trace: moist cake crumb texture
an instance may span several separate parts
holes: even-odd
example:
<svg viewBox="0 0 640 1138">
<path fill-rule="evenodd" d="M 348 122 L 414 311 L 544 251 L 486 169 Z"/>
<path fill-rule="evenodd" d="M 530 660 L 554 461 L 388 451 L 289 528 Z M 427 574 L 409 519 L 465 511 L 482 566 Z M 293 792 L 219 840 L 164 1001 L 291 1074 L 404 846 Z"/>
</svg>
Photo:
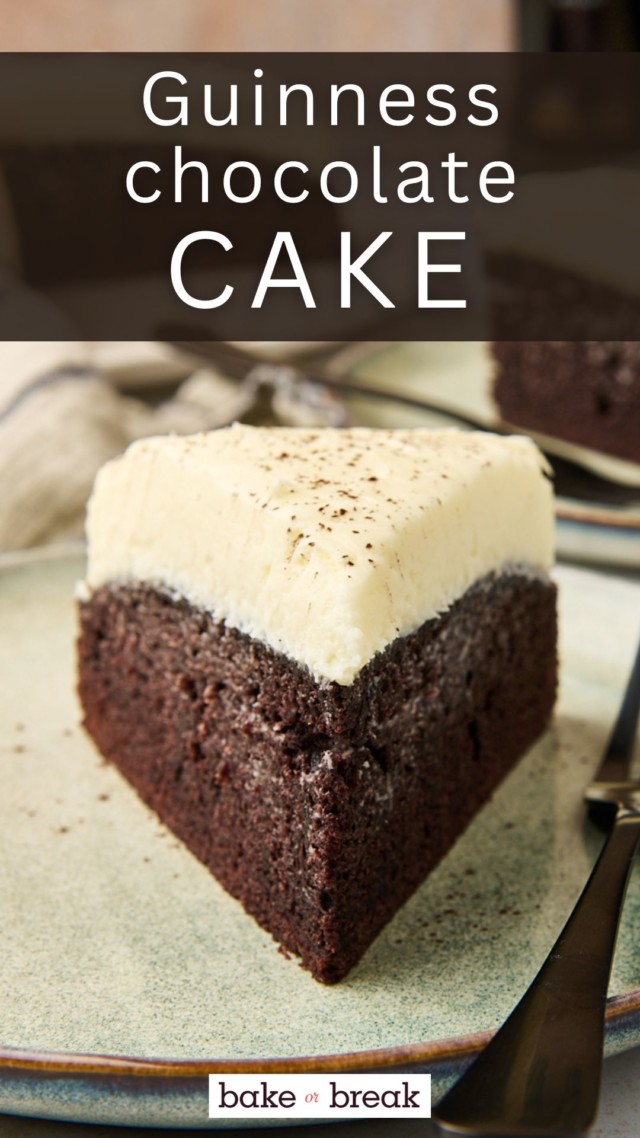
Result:
<svg viewBox="0 0 640 1138">
<path fill-rule="evenodd" d="M 494 396 L 502 419 L 516 426 L 561 439 L 631 462 L 640 463 L 640 342 L 600 340 L 596 341 L 500 341 L 493 344 L 492 349 L 497 368 L 494 386 Z M 640 303 L 637 317 L 640 323 Z"/>
<path fill-rule="evenodd" d="M 563 173 L 536 173 L 522 178 L 514 201 L 494 215 L 486 236 L 486 270 L 492 284 L 492 334 L 496 369 L 493 395 L 502 420 L 514 427 L 589 448 L 626 461 L 640 463 L 640 349 L 639 342 L 619 339 L 640 325 L 640 266 L 629 254 L 629 234 L 635 227 L 640 180 L 638 170 L 602 167 Z M 548 340 L 550 325 L 562 330 L 563 340 Z"/>
</svg>

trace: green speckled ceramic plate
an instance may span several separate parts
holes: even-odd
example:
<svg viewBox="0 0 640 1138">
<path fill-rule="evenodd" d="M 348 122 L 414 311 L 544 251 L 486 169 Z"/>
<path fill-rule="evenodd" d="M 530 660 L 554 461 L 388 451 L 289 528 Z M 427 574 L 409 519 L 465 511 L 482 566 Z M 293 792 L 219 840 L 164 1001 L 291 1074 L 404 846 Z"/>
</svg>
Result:
<svg viewBox="0 0 640 1138">
<path fill-rule="evenodd" d="M 123 1124 L 207 1127 L 206 1073 L 245 1066 L 258 1070 L 416 1068 L 432 1071 L 436 1094 L 501 1021 L 533 977 L 585 880 L 602 838 L 585 824 L 580 794 L 596 764 L 624 684 L 640 629 L 640 584 L 575 570 L 559 569 L 562 613 L 562 690 L 554 727 L 520 764 L 437 870 L 390 924 L 347 980 L 332 989 L 319 986 L 271 941 L 139 801 L 117 772 L 104 764 L 80 729 L 74 689 L 74 583 L 82 571 L 81 557 L 67 554 L 7 559 L 0 570 L 0 963 L 0 1111 L 42 1117 Z M 606 1041 L 609 1054 L 640 1043 L 640 958 L 633 932 L 640 918 L 640 872 L 631 881 L 612 979 Z"/>
</svg>

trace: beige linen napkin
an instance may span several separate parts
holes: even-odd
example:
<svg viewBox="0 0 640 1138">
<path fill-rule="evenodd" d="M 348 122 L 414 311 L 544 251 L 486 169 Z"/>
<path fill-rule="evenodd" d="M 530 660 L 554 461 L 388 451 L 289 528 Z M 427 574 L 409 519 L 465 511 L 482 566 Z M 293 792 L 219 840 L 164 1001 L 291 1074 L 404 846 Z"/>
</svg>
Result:
<svg viewBox="0 0 640 1138">
<path fill-rule="evenodd" d="M 82 535 L 85 505 L 97 471 L 104 462 L 122 452 L 131 441 L 144 436 L 174 432 L 186 434 L 223 425 L 245 414 L 254 401 L 254 392 L 207 369 L 196 371 L 157 407 L 123 394 L 95 366 L 92 345 L 75 342 L 47 342 L 7 341 L 0 346 L 0 550 L 18 549 Z M 138 354 L 134 343 L 131 354 L 134 362 Z"/>
</svg>

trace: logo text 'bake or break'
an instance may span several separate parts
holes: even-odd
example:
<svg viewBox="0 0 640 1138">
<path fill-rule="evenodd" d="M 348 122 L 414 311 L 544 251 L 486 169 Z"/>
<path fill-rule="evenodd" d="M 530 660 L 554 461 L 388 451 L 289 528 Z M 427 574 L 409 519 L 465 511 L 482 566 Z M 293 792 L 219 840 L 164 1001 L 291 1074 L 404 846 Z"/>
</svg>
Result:
<svg viewBox="0 0 640 1138">
<path fill-rule="evenodd" d="M 405 1075 L 373 1074 L 334 1075 L 297 1073 L 265 1076 L 232 1074 L 209 1076 L 209 1118 L 262 1118 L 320 1118 L 324 1119 L 402 1117 L 426 1118 L 431 1116 L 431 1076 L 427 1074 Z"/>
</svg>

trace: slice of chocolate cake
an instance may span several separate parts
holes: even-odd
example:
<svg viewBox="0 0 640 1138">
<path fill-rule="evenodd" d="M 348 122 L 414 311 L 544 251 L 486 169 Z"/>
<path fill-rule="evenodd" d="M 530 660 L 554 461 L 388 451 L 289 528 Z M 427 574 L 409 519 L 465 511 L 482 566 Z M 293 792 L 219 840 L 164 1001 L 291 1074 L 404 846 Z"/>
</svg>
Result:
<svg viewBox="0 0 640 1138">
<path fill-rule="evenodd" d="M 497 368 L 494 386 L 494 397 L 503 421 L 515 427 L 591 449 L 629 462 L 640 463 L 640 341 L 501 341 L 493 344 L 492 349 Z"/>
<path fill-rule="evenodd" d="M 205 435 L 144 440 L 98 475 L 88 514 L 89 566 L 80 601 L 79 686 L 88 732 L 144 799 L 259 922 L 320 981 L 338 981 L 356 963 L 378 932 L 440 859 L 504 775 L 548 723 L 556 688 L 555 590 L 548 576 L 553 536 L 552 492 L 538 451 L 528 440 L 462 432 L 270 429 L 237 426 Z"/>
<path fill-rule="evenodd" d="M 602 168 L 562 174 L 537 174 L 521 179 L 515 201 L 495 219 L 488 239 L 487 268 L 493 287 L 493 353 L 496 363 L 494 397 L 502 419 L 508 424 L 640 464 L 640 342 L 618 339 L 640 325 L 640 273 L 629 235 L 635 228 L 640 181 L 638 171 Z M 551 327 L 558 331 L 550 340 Z"/>
</svg>

